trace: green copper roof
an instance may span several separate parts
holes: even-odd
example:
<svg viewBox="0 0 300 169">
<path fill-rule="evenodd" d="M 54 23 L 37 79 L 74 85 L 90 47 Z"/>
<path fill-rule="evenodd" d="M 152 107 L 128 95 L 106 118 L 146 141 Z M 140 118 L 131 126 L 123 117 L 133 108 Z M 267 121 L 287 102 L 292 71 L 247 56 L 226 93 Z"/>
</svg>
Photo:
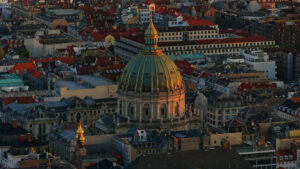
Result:
<svg viewBox="0 0 300 169">
<path fill-rule="evenodd" d="M 146 55 L 140 54 L 134 57 L 133 57 L 126 67 L 122 75 L 121 80 L 119 85 L 119 89 L 130 91 L 143 92 L 153 92 L 168 91 L 183 88 L 183 84 L 180 72 L 179 72 L 177 67 L 171 59 L 167 56 L 163 54 L 157 55 Z"/>
<path fill-rule="evenodd" d="M 24 84 L 21 78 L 16 74 L 0 74 L 0 87 L 11 87 L 20 86 L 24 86 Z"/>
<path fill-rule="evenodd" d="M 163 92 L 171 91 L 184 88 L 184 84 L 180 73 L 177 67 L 174 63 L 169 57 L 162 53 L 161 49 L 157 48 L 157 41 L 158 35 L 151 18 L 149 26 L 145 32 L 145 48 L 137 55 L 132 58 L 125 68 L 121 78 L 119 86 L 119 90 L 127 91 L 144 92 L 158 92 L 165 91 Z"/>
</svg>

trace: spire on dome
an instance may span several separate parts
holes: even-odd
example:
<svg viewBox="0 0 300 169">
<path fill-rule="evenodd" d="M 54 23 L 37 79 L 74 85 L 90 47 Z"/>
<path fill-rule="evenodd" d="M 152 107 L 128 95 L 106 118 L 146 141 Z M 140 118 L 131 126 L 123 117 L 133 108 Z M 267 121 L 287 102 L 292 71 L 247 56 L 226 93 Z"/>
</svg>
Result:
<svg viewBox="0 0 300 169">
<path fill-rule="evenodd" d="M 80 120 L 78 128 L 76 132 L 76 137 L 77 141 L 80 145 L 81 146 L 83 147 L 84 145 L 85 140 L 84 133 L 84 129 L 83 131 L 81 120 Z"/>
<path fill-rule="evenodd" d="M 154 26 L 152 16 L 152 8 L 148 9 L 150 10 L 150 22 L 148 27 L 145 32 L 145 45 L 146 45 L 144 49 L 147 50 L 151 50 L 151 51 L 159 49 L 158 48 L 157 43 L 158 37 L 158 33 Z"/>
</svg>

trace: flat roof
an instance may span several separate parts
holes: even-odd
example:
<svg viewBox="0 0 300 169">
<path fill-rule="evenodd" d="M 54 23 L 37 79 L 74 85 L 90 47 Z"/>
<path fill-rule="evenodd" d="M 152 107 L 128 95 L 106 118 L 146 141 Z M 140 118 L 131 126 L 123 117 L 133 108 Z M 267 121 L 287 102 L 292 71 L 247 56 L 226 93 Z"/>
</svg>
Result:
<svg viewBox="0 0 300 169">
<path fill-rule="evenodd" d="M 48 11 L 54 13 L 57 15 L 70 15 L 77 14 L 81 12 L 81 10 L 75 9 L 53 9 Z"/>
<path fill-rule="evenodd" d="M 64 87 L 70 89 L 70 90 L 83 89 L 88 88 L 82 84 L 80 84 L 75 81 L 62 80 L 58 80 L 57 82 L 56 80 L 56 85 L 58 85 L 60 87 Z"/>
<path fill-rule="evenodd" d="M 111 85 L 115 84 L 114 82 L 103 77 L 96 76 L 90 75 L 80 75 L 82 76 L 77 76 L 77 80 L 72 81 L 70 80 L 58 80 L 56 81 L 56 85 L 60 87 L 65 87 L 71 90 L 83 89 L 92 88 L 97 87 L 95 86 L 100 86 Z"/>
<path fill-rule="evenodd" d="M 94 86 L 98 86 L 109 85 L 115 84 L 114 82 L 110 80 L 100 76 L 86 75 L 79 75 L 81 76 L 77 76 L 77 78 L 82 80 Z"/>
</svg>

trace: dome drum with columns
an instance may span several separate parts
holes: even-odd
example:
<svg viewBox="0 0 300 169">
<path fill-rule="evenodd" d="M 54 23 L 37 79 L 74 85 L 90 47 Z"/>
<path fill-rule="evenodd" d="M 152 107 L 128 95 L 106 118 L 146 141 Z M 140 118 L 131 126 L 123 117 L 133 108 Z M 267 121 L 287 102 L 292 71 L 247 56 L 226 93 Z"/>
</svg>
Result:
<svg viewBox="0 0 300 169">
<path fill-rule="evenodd" d="M 174 128 L 174 126 L 183 127 L 182 125 L 186 124 L 187 120 L 185 113 L 185 93 L 184 84 L 181 75 L 173 61 L 158 48 L 157 43 L 158 34 L 152 22 L 152 16 L 151 18 L 149 26 L 145 32 L 145 47 L 140 53 L 132 58 L 124 70 L 119 84 L 118 93 L 118 116 L 122 119 L 126 119 L 128 125 L 141 125 L 148 128 Z"/>
</svg>

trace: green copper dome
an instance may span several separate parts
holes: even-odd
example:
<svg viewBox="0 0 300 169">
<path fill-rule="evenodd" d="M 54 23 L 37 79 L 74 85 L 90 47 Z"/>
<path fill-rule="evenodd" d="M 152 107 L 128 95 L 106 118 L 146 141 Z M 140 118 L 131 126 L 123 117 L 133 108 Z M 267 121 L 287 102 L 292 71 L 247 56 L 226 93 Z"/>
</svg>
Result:
<svg viewBox="0 0 300 169">
<path fill-rule="evenodd" d="M 132 58 L 127 65 L 124 70 L 121 78 L 119 86 L 119 90 L 127 91 L 144 92 L 165 92 L 172 91 L 184 88 L 184 84 L 180 73 L 177 67 L 172 60 L 161 51 L 157 46 L 157 40 L 158 34 L 155 28 L 151 19 L 149 26 L 145 32 L 145 48 L 137 55 Z"/>
</svg>

